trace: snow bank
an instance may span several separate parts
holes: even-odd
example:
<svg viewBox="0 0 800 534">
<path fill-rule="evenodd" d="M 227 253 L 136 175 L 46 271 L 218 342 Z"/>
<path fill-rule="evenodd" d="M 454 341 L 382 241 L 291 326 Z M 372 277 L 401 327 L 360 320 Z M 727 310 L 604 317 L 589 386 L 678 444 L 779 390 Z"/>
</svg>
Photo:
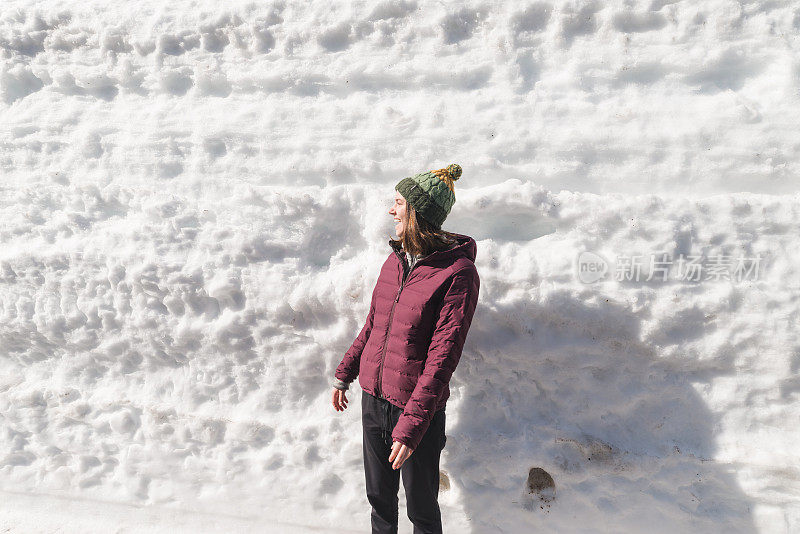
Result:
<svg viewBox="0 0 800 534">
<path fill-rule="evenodd" d="M 800 197 L 792 180 L 798 163 L 796 17 L 789 1 L 742 5 L 723 0 L 702 2 L 498 5 L 483 3 L 288 4 L 146 4 L 112 8 L 92 2 L 66 9 L 12 1 L 0 15 L 0 170 L 0 491 L 0 524 L 21 530 L 98 531 L 108 521 L 127 529 L 217 531 L 367 530 L 357 385 L 346 413 L 335 413 L 329 401 L 332 372 L 363 322 L 379 266 L 389 251 L 391 187 L 404 176 L 457 161 L 465 169 L 446 228 L 476 238 L 482 294 L 461 363 L 453 378 L 442 467 L 449 483 L 439 499 L 448 531 L 526 532 L 534 528 L 564 532 L 792 532 L 800 528 L 797 412 L 800 407 L 798 316 Z M 758 276 L 747 279 L 647 279 L 616 279 L 623 261 L 652 255 L 760 258 Z M 578 276 L 586 258 L 609 269 L 606 277 L 590 283 Z M 401 489 L 401 529 L 410 530 Z"/>
<path fill-rule="evenodd" d="M 45 184 L 17 190 L 18 200 L 3 207 L 5 249 L 0 260 L 0 343 L 5 349 L 0 394 L 5 489 L 184 507 L 246 515 L 260 509 L 286 521 L 309 514 L 358 529 L 369 523 L 363 493 L 357 387 L 350 396 L 356 407 L 338 415 L 329 404 L 330 376 L 364 318 L 377 269 L 388 251 L 385 185 L 282 189 L 241 186 L 227 198 L 196 207 L 158 191 Z M 516 532 L 524 526 L 546 525 L 563 531 L 659 529 L 769 529 L 798 520 L 794 477 L 796 426 L 787 424 L 798 410 L 797 290 L 800 286 L 796 240 L 799 198 L 724 194 L 696 201 L 645 196 L 551 193 L 528 182 L 510 180 L 503 184 L 463 190 L 447 225 L 477 237 L 483 290 L 464 356 L 453 379 L 443 466 L 451 485 L 441 498 L 448 524 Z M 758 280 L 604 280 L 588 284 L 577 278 L 576 258 L 585 249 L 607 256 L 643 254 L 759 255 L 763 258 Z M 533 508 L 524 486 L 531 467 L 541 467 L 555 479 L 556 499 Z M 485 234 L 479 223 L 497 210 L 515 227 L 548 229 L 523 239 L 522 230 Z"/>
<path fill-rule="evenodd" d="M 792 193 L 796 191 L 800 68 L 798 61 L 800 12 L 791 0 L 743 3 L 735 0 L 490 3 L 482 0 L 452 4 L 431 1 L 329 2 L 168 2 L 142 1 L 109 7 L 105 1 L 92 0 L 66 7 L 61 3 L 6 0 L 0 18 L 0 105 L 4 105 L 2 170 L 18 182 L 57 173 L 60 180 L 103 182 L 118 176 L 130 184 L 162 183 L 162 188 L 224 195 L 231 180 L 274 185 L 315 185 L 370 182 L 456 161 L 464 164 L 474 185 L 535 177 L 543 187 L 596 192 L 706 194 L 733 192 Z"/>
</svg>

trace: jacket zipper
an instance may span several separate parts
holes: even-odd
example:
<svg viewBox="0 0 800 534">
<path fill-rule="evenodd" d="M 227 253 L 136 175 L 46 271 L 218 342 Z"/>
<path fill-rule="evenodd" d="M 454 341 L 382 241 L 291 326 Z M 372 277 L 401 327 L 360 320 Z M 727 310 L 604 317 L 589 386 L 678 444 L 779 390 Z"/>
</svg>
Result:
<svg viewBox="0 0 800 534">
<path fill-rule="evenodd" d="M 383 366 L 385 359 L 385 355 L 388 345 L 389 336 L 391 329 L 393 316 L 396 304 L 399 300 L 400 295 L 405 283 L 410 276 L 413 269 L 419 262 L 427 258 L 427 257 L 417 261 L 414 265 L 410 267 L 408 273 L 405 273 L 400 286 L 396 297 L 392 305 L 388 322 L 384 344 L 381 355 L 381 359 L 379 365 L 378 388 L 379 392 L 379 397 L 383 399 L 382 376 Z M 394 251 L 401 260 L 402 264 L 405 265 L 405 259 L 401 257 L 399 252 Z"/>
</svg>

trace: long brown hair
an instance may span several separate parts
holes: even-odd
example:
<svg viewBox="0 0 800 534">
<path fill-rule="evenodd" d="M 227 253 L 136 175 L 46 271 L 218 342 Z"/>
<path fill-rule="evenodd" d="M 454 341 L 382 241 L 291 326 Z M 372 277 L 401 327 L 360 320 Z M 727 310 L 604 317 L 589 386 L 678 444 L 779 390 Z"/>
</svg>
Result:
<svg viewBox="0 0 800 534">
<path fill-rule="evenodd" d="M 410 204 L 406 203 L 407 216 L 405 225 L 400 239 L 390 239 L 391 244 L 395 246 L 400 245 L 402 251 L 415 255 L 422 254 L 426 255 L 436 251 L 446 250 L 459 241 L 456 234 L 435 227 L 423 217 L 419 216 L 414 208 Z"/>
</svg>

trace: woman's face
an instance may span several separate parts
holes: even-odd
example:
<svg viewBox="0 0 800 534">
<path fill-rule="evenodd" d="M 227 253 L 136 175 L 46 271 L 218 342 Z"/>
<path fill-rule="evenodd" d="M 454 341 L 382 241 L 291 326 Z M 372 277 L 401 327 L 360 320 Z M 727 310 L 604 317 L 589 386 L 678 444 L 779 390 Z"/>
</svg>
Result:
<svg viewBox="0 0 800 534">
<path fill-rule="evenodd" d="M 402 236 L 401 235 L 405 226 L 407 218 L 407 206 L 406 201 L 400 193 L 396 191 L 394 204 L 388 213 L 393 216 L 395 224 L 395 232 L 398 238 Z"/>
</svg>

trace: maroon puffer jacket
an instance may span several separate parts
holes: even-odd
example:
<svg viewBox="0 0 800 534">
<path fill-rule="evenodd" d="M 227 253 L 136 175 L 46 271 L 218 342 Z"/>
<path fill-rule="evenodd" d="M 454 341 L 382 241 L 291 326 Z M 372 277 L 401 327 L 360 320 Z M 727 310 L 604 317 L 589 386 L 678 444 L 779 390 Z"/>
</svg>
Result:
<svg viewBox="0 0 800 534">
<path fill-rule="evenodd" d="M 450 394 L 449 381 L 459 361 L 478 299 L 480 280 L 474 263 L 477 248 L 474 238 L 457 233 L 458 243 L 448 250 L 434 252 L 418 260 L 403 280 L 406 263 L 405 255 L 396 246 L 383 265 L 372 294 L 371 305 L 365 324 L 334 373 L 336 377 L 348 383 L 358 377 L 362 389 L 377 397 L 381 397 L 404 410 L 392 433 L 392 439 L 415 449 L 428 427 L 435 411 L 443 409 Z"/>
</svg>

